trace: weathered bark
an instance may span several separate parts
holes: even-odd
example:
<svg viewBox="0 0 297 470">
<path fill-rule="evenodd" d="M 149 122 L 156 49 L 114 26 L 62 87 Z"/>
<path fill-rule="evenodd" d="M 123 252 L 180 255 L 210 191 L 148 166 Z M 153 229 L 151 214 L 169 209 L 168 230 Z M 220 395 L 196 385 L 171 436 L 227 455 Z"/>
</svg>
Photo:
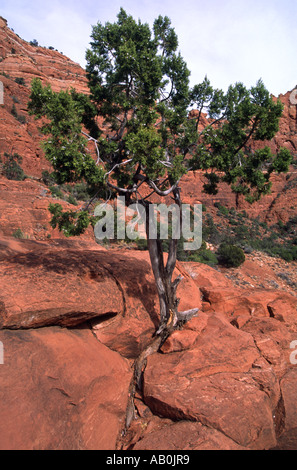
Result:
<svg viewBox="0 0 297 470">
<path fill-rule="evenodd" d="M 146 204 L 146 230 L 148 247 L 152 269 L 158 293 L 160 308 L 160 322 L 151 342 L 141 353 L 135 361 L 133 376 L 130 384 L 125 426 L 124 434 L 129 427 L 135 416 L 134 401 L 134 396 L 137 389 L 141 391 L 142 385 L 142 375 L 146 364 L 146 360 L 148 356 L 158 351 L 167 338 L 177 329 L 181 328 L 183 324 L 190 320 L 193 316 L 197 314 L 198 309 L 194 309 L 182 312 L 178 311 L 179 300 L 177 297 L 177 287 L 182 280 L 182 276 L 178 276 L 175 280 L 171 281 L 176 264 L 177 256 L 177 246 L 178 242 L 175 238 L 170 241 L 167 261 L 165 266 L 162 240 L 158 239 L 152 239 L 150 236 L 149 225 L 154 222 L 150 221 L 149 204 Z M 176 190 L 175 199 L 181 208 L 178 189 Z"/>
</svg>

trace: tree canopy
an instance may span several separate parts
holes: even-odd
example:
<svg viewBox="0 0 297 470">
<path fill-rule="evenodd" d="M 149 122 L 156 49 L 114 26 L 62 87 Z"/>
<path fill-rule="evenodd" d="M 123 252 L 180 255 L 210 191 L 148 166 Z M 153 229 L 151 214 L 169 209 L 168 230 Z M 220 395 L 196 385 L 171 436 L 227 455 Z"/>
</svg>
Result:
<svg viewBox="0 0 297 470">
<path fill-rule="evenodd" d="M 260 80 L 249 90 L 241 82 L 230 86 L 226 92 L 212 87 L 207 76 L 200 84 L 190 87 L 190 72 L 178 49 L 178 39 L 168 17 L 158 16 L 152 28 L 129 15 L 121 8 L 115 23 L 98 24 L 93 27 L 90 46 L 86 53 L 87 65 L 86 69 L 90 92 L 89 96 L 79 94 L 74 89 L 54 93 L 49 85 L 43 86 L 38 79 L 33 80 L 29 106 L 30 112 L 43 121 L 42 131 L 48 138 L 43 144 L 46 158 L 52 163 L 57 183 L 85 181 L 91 200 L 75 211 L 65 211 L 60 204 L 50 205 L 53 227 L 57 226 L 67 235 L 80 235 L 94 220 L 92 203 L 100 198 L 110 199 L 118 195 L 124 196 L 126 206 L 138 201 L 148 212 L 152 196 L 161 198 L 170 195 L 181 209 L 181 190 L 179 183 L 183 175 L 191 171 L 201 170 L 205 177 L 204 190 L 212 195 L 218 192 L 220 182 L 227 182 L 235 193 L 243 194 L 251 203 L 270 191 L 272 172 L 287 172 L 292 158 L 289 150 L 281 148 L 276 155 L 265 144 L 276 134 L 283 108 L 281 102 L 273 98 Z M 182 312 L 178 311 L 177 287 L 182 278 L 171 280 L 176 262 L 177 239 L 170 240 L 167 261 L 164 261 L 162 239 L 150 239 L 147 228 L 148 249 L 160 303 L 160 324 L 156 332 L 154 343 L 143 352 L 135 367 L 135 380 L 139 380 L 144 359 L 149 353 L 159 347 L 172 331 L 196 314 L 198 309 Z M 88 148 L 89 141 L 94 143 L 96 154 L 92 157 Z"/>
<path fill-rule="evenodd" d="M 204 191 L 216 195 L 221 181 L 228 183 L 235 193 L 244 195 L 248 201 L 253 202 L 270 191 L 272 172 L 287 172 L 292 156 L 287 149 L 282 148 L 274 155 L 269 147 L 258 143 L 271 140 L 277 131 L 283 107 L 280 101 L 273 98 L 260 80 L 249 90 L 241 82 L 230 86 L 226 92 L 212 87 L 206 76 L 201 84 L 190 87 L 190 72 L 178 49 L 178 39 L 168 17 L 158 16 L 151 29 L 148 24 L 137 21 L 121 9 L 115 23 L 93 25 L 90 46 L 86 53 L 87 65 L 86 69 L 90 92 L 89 96 L 78 93 L 73 89 L 54 93 L 49 85 L 43 86 L 38 79 L 33 80 L 28 110 L 38 118 L 45 118 L 42 130 L 48 138 L 43 144 L 46 156 L 52 164 L 57 183 L 86 181 L 91 200 L 76 211 L 64 211 L 59 204 L 51 205 L 52 223 L 67 235 L 80 235 L 94 220 L 91 203 L 100 197 L 111 199 L 118 194 L 124 196 L 126 205 L 136 201 L 148 209 L 151 195 L 161 197 L 171 195 L 176 204 L 181 205 L 179 181 L 189 171 L 201 170 L 205 175 Z M 166 288 L 159 292 L 162 319 L 169 318 L 169 311 L 178 310 L 175 296 L 176 284 L 170 292 L 170 282 L 176 260 L 177 241 L 171 240 L 167 264 L 164 264 L 161 240 L 147 240 L 154 274 Z M 96 158 L 92 157 L 88 149 L 89 140 L 95 144 Z M 252 143 L 257 143 L 256 150 Z"/>
<path fill-rule="evenodd" d="M 251 141 L 269 141 L 278 130 L 278 123 L 283 109 L 280 101 L 273 99 L 261 80 L 249 90 L 241 83 L 232 84 L 226 92 L 212 87 L 207 77 L 199 84 L 190 89 L 189 82 L 190 73 L 178 49 L 178 39 L 168 17 L 157 17 L 151 30 L 148 24 L 136 21 L 121 8 L 115 23 L 97 24 L 93 29 L 90 46 L 86 53 L 90 98 L 72 90 L 53 93 L 49 85 L 43 87 L 38 79 L 33 81 L 29 109 L 38 117 L 45 116 L 48 122 L 43 127 L 43 132 L 51 137 L 44 143 L 45 155 L 52 163 L 58 182 L 75 181 L 83 179 L 89 184 L 90 194 L 101 193 L 106 187 L 126 195 L 128 199 L 137 194 L 141 185 L 145 183 L 160 196 L 173 191 L 183 174 L 191 170 L 203 170 L 205 175 L 204 191 L 216 194 L 219 182 L 224 181 L 231 185 L 233 191 L 244 194 L 251 203 L 270 190 L 270 177 L 273 171 L 286 171 L 291 160 L 291 154 L 283 148 L 274 156 L 268 146 L 252 151 Z M 87 137 L 96 143 L 97 161 L 93 160 L 87 150 Z M 200 125 L 203 113 L 207 115 L 209 124 L 202 129 Z M 96 121 L 99 117 L 104 123 L 104 128 L 100 130 Z M 88 136 L 82 134 L 82 126 L 87 130 Z M 189 108 L 198 110 L 189 116 Z"/>
</svg>

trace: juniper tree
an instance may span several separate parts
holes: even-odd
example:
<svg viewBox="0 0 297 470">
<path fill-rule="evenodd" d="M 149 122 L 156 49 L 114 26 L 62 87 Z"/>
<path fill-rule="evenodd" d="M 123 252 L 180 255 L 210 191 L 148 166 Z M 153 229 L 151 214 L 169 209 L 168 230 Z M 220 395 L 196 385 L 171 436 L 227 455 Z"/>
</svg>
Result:
<svg viewBox="0 0 297 470">
<path fill-rule="evenodd" d="M 270 191 L 272 173 L 287 171 L 292 157 L 285 148 L 274 155 L 268 146 L 253 151 L 250 141 L 267 141 L 275 135 L 283 108 L 281 102 L 274 100 L 260 79 L 250 90 L 240 83 L 230 86 L 226 92 L 212 87 L 207 77 L 199 84 L 190 89 L 189 80 L 190 72 L 178 49 L 178 39 L 168 17 L 157 17 L 151 29 L 148 24 L 137 21 L 121 9 L 114 23 L 98 24 L 93 27 L 90 46 L 86 54 L 87 64 L 86 68 L 90 93 L 89 98 L 72 90 L 54 93 L 49 86 L 43 87 L 38 79 L 33 81 L 29 109 L 38 118 L 47 117 L 43 132 L 49 136 L 44 144 L 45 154 L 52 164 L 58 183 L 86 181 L 91 200 L 78 211 L 63 211 L 60 205 L 52 205 L 50 209 L 53 215 L 52 223 L 69 235 L 82 233 L 93 220 L 90 210 L 91 202 L 104 195 L 107 189 L 112 197 L 123 195 L 127 206 L 136 202 L 144 207 L 149 221 L 149 209 L 153 196 L 161 199 L 171 197 L 177 206 L 181 207 L 180 178 L 190 171 L 201 170 L 205 176 L 204 191 L 215 195 L 221 182 L 227 182 L 235 193 L 243 194 L 251 203 Z M 160 303 L 160 324 L 157 329 L 155 347 L 159 346 L 171 332 L 193 316 L 198 311 L 179 312 L 176 293 L 180 278 L 172 279 L 176 261 L 177 239 L 170 239 L 167 261 L 164 261 L 162 239 L 150 239 L 147 226 L 147 243 Z M 90 140 L 95 144 L 97 158 L 91 158 L 87 145 Z M 207 114 L 208 124 L 201 129 L 202 117 Z M 189 109 L 197 110 L 189 114 Z"/>
</svg>

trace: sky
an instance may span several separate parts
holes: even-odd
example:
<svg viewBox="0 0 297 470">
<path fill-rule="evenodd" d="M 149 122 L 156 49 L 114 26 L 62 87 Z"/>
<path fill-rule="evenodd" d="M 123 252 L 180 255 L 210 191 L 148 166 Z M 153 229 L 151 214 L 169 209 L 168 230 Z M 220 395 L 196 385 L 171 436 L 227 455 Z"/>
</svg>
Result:
<svg viewBox="0 0 297 470">
<path fill-rule="evenodd" d="M 89 46 L 92 27 L 98 23 L 115 22 L 121 6 L 136 19 L 151 26 L 156 18 L 160 15 L 169 17 L 179 39 L 179 49 L 191 72 L 190 82 L 192 86 L 202 82 L 206 74 L 214 88 L 221 88 L 226 91 L 229 85 L 241 82 L 249 88 L 255 85 L 258 80 L 262 79 L 267 89 L 275 96 L 293 90 L 297 84 L 297 26 L 297 0 L 131 0 L 53 0 L 49 1 L 31 0 L 0 0 L 0 15 L 7 19 L 9 25 L 19 36 L 27 41 L 36 39 L 41 46 L 52 46 L 85 68 L 85 52 Z"/>
</svg>

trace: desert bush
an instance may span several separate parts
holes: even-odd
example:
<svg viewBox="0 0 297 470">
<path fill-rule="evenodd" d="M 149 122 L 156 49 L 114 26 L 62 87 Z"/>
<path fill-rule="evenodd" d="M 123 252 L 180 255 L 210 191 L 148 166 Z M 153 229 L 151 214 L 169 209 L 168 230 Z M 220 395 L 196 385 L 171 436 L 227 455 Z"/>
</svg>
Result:
<svg viewBox="0 0 297 470">
<path fill-rule="evenodd" d="M 16 77 L 18 78 L 14 78 L 16 79 L 14 80 L 17 84 L 25 86 L 26 82 L 25 84 L 25 79 L 22 77 Z"/>
<path fill-rule="evenodd" d="M 25 238 L 25 237 L 21 229 L 20 228 L 16 229 L 13 233 L 12 236 L 17 239 L 21 239 Z"/>
<path fill-rule="evenodd" d="M 45 170 L 43 171 L 42 172 L 42 181 L 47 185 L 53 185 L 55 182 L 55 178 L 53 173 L 49 173 L 49 171 Z"/>
<path fill-rule="evenodd" d="M 234 245 L 229 244 L 225 243 L 222 243 L 219 248 L 218 251 L 218 256 L 219 262 L 227 267 L 239 267 L 245 260 L 245 255 L 242 249 Z"/>
<path fill-rule="evenodd" d="M 23 170 L 20 165 L 22 162 L 22 158 L 19 154 L 15 153 L 13 155 L 5 152 L 4 154 L 5 160 L 2 171 L 4 176 L 8 179 L 11 180 L 23 181 L 26 177 L 26 176 Z"/>
<path fill-rule="evenodd" d="M 200 249 L 188 255 L 187 260 L 188 261 L 193 261 L 197 262 L 211 266 L 214 266 L 218 264 L 218 259 L 215 253 L 208 249 Z"/>
<path fill-rule="evenodd" d="M 50 186 L 49 188 L 51 192 L 51 194 L 55 197 L 60 198 L 58 199 L 63 199 L 64 195 L 60 188 L 58 187 L 60 186 Z"/>
<path fill-rule="evenodd" d="M 77 205 L 78 204 L 76 199 L 75 198 L 71 193 L 67 198 L 67 200 L 66 198 L 67 202 L 73 205 Z"/>
</svg>

